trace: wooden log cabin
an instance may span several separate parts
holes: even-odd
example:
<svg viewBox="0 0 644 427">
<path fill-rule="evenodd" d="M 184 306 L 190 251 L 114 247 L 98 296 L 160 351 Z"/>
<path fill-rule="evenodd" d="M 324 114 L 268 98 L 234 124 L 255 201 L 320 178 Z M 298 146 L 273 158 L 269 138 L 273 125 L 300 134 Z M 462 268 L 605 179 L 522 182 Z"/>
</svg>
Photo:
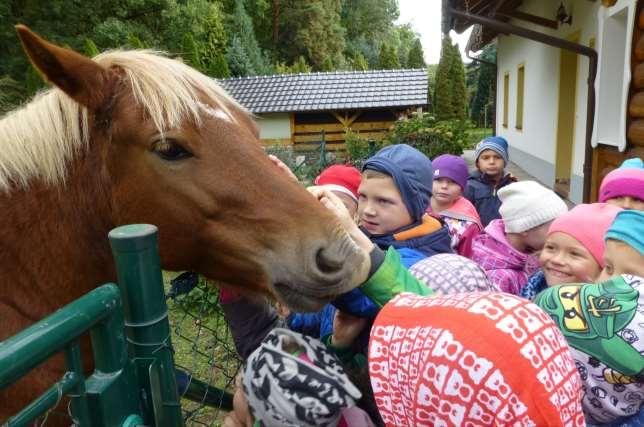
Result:
<svg viewBox="0 0 644 427">
<path fill-rule="evenodd" d="M 443 0 L 443 31 L 453 30 L 460 33 L 473 26 L 467 49 L 474 52 L 493 42 L 497 42 L 496 132 L 509 140 L 510 158 L 529 173 L 576 203 L 596 200 L 599 185 L 604 176 L 627 158 L 644 156 L 644 0 Z M 592 58 L 596 54 L 596 71 Z"/>
<path fill-rule="evenodd" d="M 327 150 L 342 152 L 345 148 L 345 135 L 349 129 L 364 138 L 380 140 L 396 120 L 412 112 L 426 109 L 428 102 L 428 78 L 426 69 L 400 69 L 390 70 L 332 72 L 232 78 L 219 81 L 234 98 L 255 115 L 260 128 L 260 138 L 265 145 L 283 144 L 292 145 L 295 150 L 309 151 L 319 147 L 323 131 Z"/>
</svg>

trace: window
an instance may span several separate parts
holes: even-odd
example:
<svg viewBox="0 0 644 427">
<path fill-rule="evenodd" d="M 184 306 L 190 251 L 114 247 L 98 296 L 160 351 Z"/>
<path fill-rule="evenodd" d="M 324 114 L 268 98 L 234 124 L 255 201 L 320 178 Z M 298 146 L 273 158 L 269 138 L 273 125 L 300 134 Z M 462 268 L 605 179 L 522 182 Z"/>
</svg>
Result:
<svg viewBox="0 0 644 427">
<path fill-rule="evenodd" d="M 506 128 L 508 127 L 509 99 L 509 73 L 506 72 L 504 76 L 503 91 L 503 119 L 502 126 Z"/>
<path fill-rule="evenodd" d="M 516 104 L 516 122 L 515 127 L 519 130 L 523 129 L 523 121 L 524 99 L 524 83 L 525 65 L 521 64 L 518 68 L 517 73 L 517 87 Z"/>
</svg>

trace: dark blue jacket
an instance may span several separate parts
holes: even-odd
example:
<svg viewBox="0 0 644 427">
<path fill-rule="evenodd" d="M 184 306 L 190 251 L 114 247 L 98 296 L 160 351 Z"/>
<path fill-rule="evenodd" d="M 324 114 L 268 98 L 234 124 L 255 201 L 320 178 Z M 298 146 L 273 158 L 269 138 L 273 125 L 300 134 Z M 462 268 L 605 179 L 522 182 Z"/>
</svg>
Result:
<svg viewBox="0 0 644 427">
<path fill-rule="evenodd" d="M 438 230 L 426 235 L 404 240 L 395 240 L 392 234 L 377 236 L 372 236 L 366 233 L 370 240 L 380 247 L 384 252 L 391 246 L 395 248 L 399 253 L 401 257 L 401 262 L 407 269 L 415 263 L 425 258 L 442 253 L 453 253 L 451 246 L 451 237 L 447 226 L 442 219 L 438 219 L 441 223 L 441 228 Z"/>
<path fill-rule="evenodd" d="M 501 202 L 497 195 L 497 190 L 518 180 L 510 174 L 505 175 L 495 187 L 493 180 L 489 179 L 479 171 L 475 171 L 469 176 L 463 196 L 469 200 L 475 207 L 480 217 L 482 223 L 485 228 L 492 220 L 501 218 L 499 213 L 499 209 Z"/>
<path fill-rule="evenodd" d="M 529 277 L 527 283 L 521 288 L 520 295 L 522 297 L 530 300 L 534 300 L 537 294 L 544 290 L 548 288 L 545 276 L 542 270 L 537 270 L 533 275 Z"/>
<path fill-rule="evenodd" d="M 286 320 L 287 325 L 290 329 L 319 339 L 323 341 L 333 333 L 333 322 L 336 309 L 340 309 L 344 312 L 355 316 L 369 319 L 371 322 L 375 318 L 379 311 L 379 307 L 358 288 L 356 288 L 351 291 L 340 296 L 330 304 L 325 305 L 320 311 L 313 313 L 291 313 Z M 366 327 L 366 333 L 362 333 L 358 338 L 355 347 L 356 351 L 364 352 L 368 345 L 369 332 L 370 328 Z"/>
</svg>

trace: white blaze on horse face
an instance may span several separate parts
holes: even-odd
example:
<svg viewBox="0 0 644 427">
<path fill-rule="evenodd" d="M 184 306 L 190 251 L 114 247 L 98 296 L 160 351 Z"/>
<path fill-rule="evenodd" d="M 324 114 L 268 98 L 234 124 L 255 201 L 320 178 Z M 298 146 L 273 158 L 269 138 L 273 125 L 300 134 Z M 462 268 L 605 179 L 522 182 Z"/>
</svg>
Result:
<svg viewBox="0 0 644 427">
<path fill-rule="evenodd" d="M 230 114 L 220 109 L 215 109 L 206 104 L 200 102 L 199 104 L 202 109 L 210 116 L 217 119 L 221 119 L 226 121 L 230 123 L 234 123 L 234 121 Z"/>
</svg>

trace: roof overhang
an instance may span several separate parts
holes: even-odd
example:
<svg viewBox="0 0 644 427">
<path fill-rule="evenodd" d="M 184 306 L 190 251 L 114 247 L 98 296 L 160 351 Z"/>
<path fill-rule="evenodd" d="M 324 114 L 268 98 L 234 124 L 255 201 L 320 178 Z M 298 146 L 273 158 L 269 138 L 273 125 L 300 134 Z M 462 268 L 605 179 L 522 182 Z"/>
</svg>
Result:
<svg viewBox="0 0 644 427">
<path fill-rule="evenodd" d="M 508 22 L 521 4 L 523 0 L 442 0 L 442 31 L 447 34 L 451 29 L 460 34 L 474 24 L 474 28 L 466 46 L 466 51 L 479 51 L 499 35 L 498 31 L 485 27 L 470 21 L 466 18 L 453 16 L 450 12 L 454 10 L 465 13 L 475 15 L 482 16 L 502 22 Z"/>
</svg>

